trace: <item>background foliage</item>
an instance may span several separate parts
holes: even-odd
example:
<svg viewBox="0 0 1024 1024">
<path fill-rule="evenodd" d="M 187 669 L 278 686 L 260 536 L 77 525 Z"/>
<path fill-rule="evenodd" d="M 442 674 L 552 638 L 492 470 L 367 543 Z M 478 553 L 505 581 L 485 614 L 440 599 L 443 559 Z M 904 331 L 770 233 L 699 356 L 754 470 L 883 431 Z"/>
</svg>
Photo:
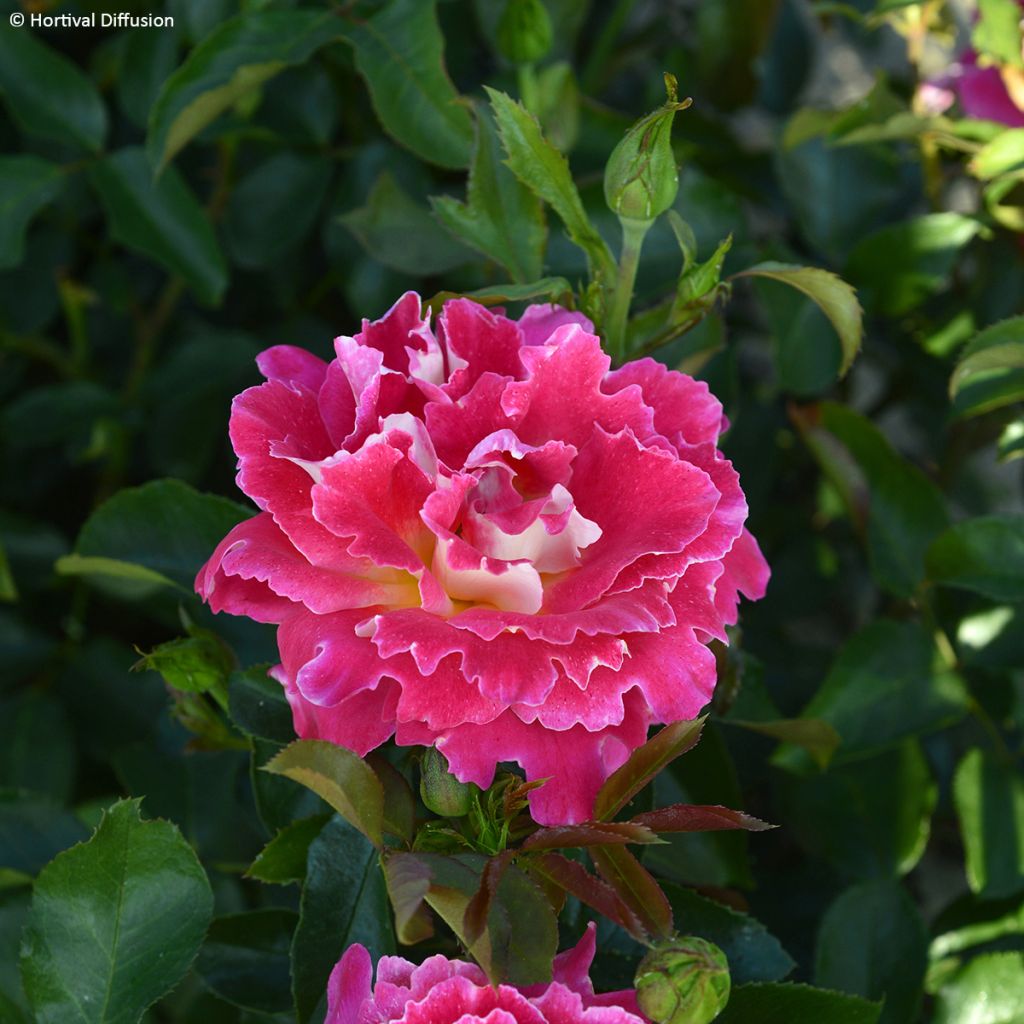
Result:
<svg viewBox="0 0 1024 1024">
<path fill-rule="evenodd" d="M 657 778 L 647 803 L 726 803 L 782 826 L 773 832 L 681 835 L 641 856 L 663 883 L 680 931 L 706 936 L 726 950 L 737 990 L 723 1020 L 875 1020 L 879 1009 L 776 982 L 807 982 L 883 1003 L 882 1022 L 967 1021 L 984 994 L 991 1024 L 1021 1020 L 1024 988 L 1024 777 L 1021 772 L 1024 521 L 1021 516 L 1022 368 L 1021 131 L 922 112 L 912 99 L 921 77 L 939 71 L 970 30 L 969 4 L 782 0 L 546 1 L 553 43 L 535 64 L 518 64 L 498 29 L 502 3 L 416 0 L 297 6 L 281 0 L 168 0 L 134 12 L 173 15 L 174 29 L 13 29 L 17 4 L 0 0 L 0 599 L 0 1018 L 5 1020 L 229 1022 L 318 1018 L 329 967 L 352 940 L 380 953 L 397 949 L 385 887 L 372 845 L 289 777 L 256 771 L 292 737 L 287 705 L 258 669 L 276 656 L 270 630 L 235 619 L 214 620 L 190 593 L 195 570 L 238 518 L 226 426 L 230 397 L 257 380 L 253 355 L 282 341 L 328 353 L 332 337 L 384 312 L 403 290 L 462 292 L 546 280 L 520 292 L 597 302 L 582 286 L 619 247 L 619 229 L 602 196 L 602 167 L 628 125 L 663 101 L 662 71 L 672 71 L 694 106 L 675 117 L 683 256 L 667 220 L 651 229 L 640 261 L 633 349 L 668 340 L 657 356 L 707 379 L 733 421 L 724 448 L 740 469 L 758 536 L 775 573 L 766 600 L 746 609 L 701 743 Z M 583 204 L 553 192 L 545 206 L 507 170 L 483 86 L 522 97 L 570 163 Z M 845 378 L 838 373 L 851 354 L 814 301 L 768 276 L 726 278 L 764 260 L 829 268 L 855 285 L 866 314 L 863 349 Z M 619 928 L 603 923 L 596 976 L 605 989 L 629 984 L 642 949 Z M 1014 18 L 975 43 L 1011 65 L 1020 58 Z M 579 936 L 584 914 L 571 898 L 561 918 L 562 945 Z M 83 14 L 87 5 L 32 3 L 25 10 Z M 1007 13 L 996 0 L 982 4 L 983 28 Z M 420 951 L 456 949 L 439 931 Z"/>
</svg>

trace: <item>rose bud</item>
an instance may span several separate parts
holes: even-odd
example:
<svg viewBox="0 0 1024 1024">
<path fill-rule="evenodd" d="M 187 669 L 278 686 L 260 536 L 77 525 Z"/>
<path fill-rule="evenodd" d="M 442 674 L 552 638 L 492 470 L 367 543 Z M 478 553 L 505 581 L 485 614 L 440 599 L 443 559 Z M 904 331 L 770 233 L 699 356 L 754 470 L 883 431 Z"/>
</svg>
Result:
<svg viewBox="0 0 1024 1024">
<path fill-rule="evenodd" d="M 551 48 L 553 40 L 553 31 L 549 15 L 542 0 L 508 0 L 497 29 L 497 47 L 502 56 L 514 64 L 532 64 L 543 58 Z"/>
<path fill-rule="evenodd" d="M 668 98 L 665 104 L 633 125 L 614 149 L 605 169 L 604 182 L 605 199 L 610 209 L 621 219 L 649 223 L 672 206 L 678 190 L 678 172 L 671 144 L 671 132 L 675 113 L 689 106 L 692 100 L 677 101 L 676 79 L 666 72 L 665 79 Z"/>
<path fill-rule="evenodd" d="M 644 1015 L 656 1024 L 707 1024 L 718 1016 L 728 1002 L 731 985 L 728 964 L 724 953 L 714 944 L 698 937 L 681 937 L 654 947 L 641 962 L 636 975 L 636 989 L 638 1005 Z"/>
<path fill-rule="evenodd" d="M 473 784 L 462 783 L 450 773 L 448 763 L 443 754 L 433 748 L 427 748 L 424 752 L 421 764 L 420 794 L 424 804 L 433 812 L 443 817 L 462 817 L 470 811 Z"/>
</svg>

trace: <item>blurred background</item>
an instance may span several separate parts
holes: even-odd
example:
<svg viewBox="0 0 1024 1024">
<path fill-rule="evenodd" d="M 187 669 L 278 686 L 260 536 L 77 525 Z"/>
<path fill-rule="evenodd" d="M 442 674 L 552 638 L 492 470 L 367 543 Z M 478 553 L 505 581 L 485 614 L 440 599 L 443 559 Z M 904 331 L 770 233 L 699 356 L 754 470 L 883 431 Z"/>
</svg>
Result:
<svg viewBox="0 0 1024 1024">
<path fill-rule="evenodd" d="M 856 286 L 866 319 L 862 353 L 842 379 L 840 340 L 815 304 L 775 282 L 738 280 L 711 295 L 691 330 L 654 354 L 709 381 L 733 422 L 723 446 L 740 470 L 755 532 L 774 570 L 767 599 L 745 610 L 704 741 L 660 780 L 655 799 L 729 804 L 782 825 L 773 834 L 684 836 L 647 852 L 647 866 L 680 887 L 677 921 L 709 936 L 737 925 L 717 907 L 753 914 L 730 960 L 746 981 L 788 976 L 886 1001 L 882 1021 L 966 1021 L 983 992 L 1010 993 L 988 1024 L 1024 1020 L 1024 782 L 1020 763 L 1024 580 L 1021 469 L 1024 266 L 1024 68 L 1016 3 L 770 0 L 546 0 L 551 42 L 527 60 L 500 31 L 504 0 L 398 0 L 296 5 L 283 0 L 175 0 L 124 5 L 0 0 L 0 856 L 0 1020 L 31 1021 L 15 965 L 33 877 L 58 851 L 88 836 L 102 809 L 122 794 L 143 797 L 143 814 L 174 820 L 198 852 L 214 886 L 218 914 L 276 912 L 259 955 L 204 961 L 146 1019 L 188 1022 L 288 1019 L 288 947 L 320 926 L 294 884 L 268 885 L 241 875 L 275 830 L 315 811 L 292 783 L 251 772 L 288 736 L 287 717 L 232 726 L 222 685 L 233 670 L 276 660 L 271 628 L 212 616 L 190 595 L 193 575 L 239 512 L 227 426 L 230 398 L 257 380 L 255 353 L 282 342 L 330 354 L 332 338 L 384 313 L 404 290 L 465 292 L 509 282 L 509 273 L 438 216 L 438 196 L 464 200 L 484 84 L 523 98 L 569 162 L 588 211 L 616 253 L 620 231 L 602 196 L 602 167 L 628 125 L 664 101 L 663 71 L 695 102 L 676 118 L 674 142 L 681 171 L 676 211 L 692 228 L 701 262 L 731 235 L 724 276 L 766 259 L 829 269 Z M 680 247 L 660 221 L 643 248 L 635 310 L 656 304 L 678 286 Z M 550 214 L 542 273 L 580 283 L 586 262 Z M 637 951 L 620 935 L 603 931 L 599 973 L 605 988 L 630 983 Z M 196 675 L 161 671 L 160 646 L 186 636 L 198 647 Z M 267 982 L 257 999 L 240 962 Z M 95 28 L 62 23 L 94 13 Z"/>
</svg>

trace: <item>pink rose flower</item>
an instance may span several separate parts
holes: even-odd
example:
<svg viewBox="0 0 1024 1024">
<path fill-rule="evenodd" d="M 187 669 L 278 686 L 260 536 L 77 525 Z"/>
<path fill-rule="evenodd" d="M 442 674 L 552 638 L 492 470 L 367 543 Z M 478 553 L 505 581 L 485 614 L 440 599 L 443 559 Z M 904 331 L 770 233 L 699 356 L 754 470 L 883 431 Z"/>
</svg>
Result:
<svg viewBox="0 0 1024 1024">
<path fill-rule="evenodd" d="M 620 1024 L 647 1024 L 637 1007 L 635 993 L 631 990 L 596 996 L 588 974 L 595 950 L 595 927 L 591 923 L 577 947 L 554 958 L 552 983 L 520 989 L 504 984 L 492 988 L 482 970 L 474 964 L 435 955 L 417 966 L 400 957 L 382 956 L 377 965 L 376 985 L 372 985 L 372 962 L 366 948 L 357 944 L 349 947 L 332 972 L 328 985 L 328 1011 L 325 1024 L 442 1024 Z"/>
<path fill-rule="evenodd" d="M 383 318 L 335 341 L 336 357 L 329 363 L 292 346 L 270 348 L 257 361 L 268 381 L 235 398 L 229 431 L 239 460 L 238 485 L 262 510 L 226 536 L 197 577 L 196 588 L 213 608 L 277 624 L 281 663 L 272 672 L 285 688 L 299 736 L 328 739 L 362 755 L 394 736 L 399 745 L 435 745 L 459 779 L 487 787 L 501 761 L 517 761 L 530 779 L 551 780 L 531 794 L 531 813 L 544 825 L 588 819 L 599 786 L 646 737 L 650 724 L 694 718 L 712 695 L 716 663 L 706 644 L 736 620 L 739 595 L 762 597 L 769 570 L 744 524 L 747 508 L 737 475 L 715 446 L 725 423 L 720 405 L 701 383 L 646 358 L 613 371 L 587 318 L 554 306 L 533 306 L 516 322 L 466 299 L 447 302 L 433 330 L 417 295 L 408 292 Z"/>
</svg>

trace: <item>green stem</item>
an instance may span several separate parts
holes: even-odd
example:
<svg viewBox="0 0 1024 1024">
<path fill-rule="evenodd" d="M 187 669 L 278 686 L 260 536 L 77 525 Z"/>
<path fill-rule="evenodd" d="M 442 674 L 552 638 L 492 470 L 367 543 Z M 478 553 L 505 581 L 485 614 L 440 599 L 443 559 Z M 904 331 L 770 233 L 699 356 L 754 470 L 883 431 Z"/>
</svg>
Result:
<svg viewBox="0 0 1024 1024">
<path fill-rule="evenodd" d="M 624 362 L 626 355 L 626 326 L 643 242 L 652 222 L 629 219 L 621 219 L 623 238 L 615 286 L 608 308 L 605 327 L 605 338 L 610 353 L 616 363 Z"/>
<path fill-rule="evenodd" d="M 580 77 L 582 92 L 589 94 L 596 94 L 602 76 L 610 59 L 616 42 L 636 0 L 619 0 L 603 25 L 597 41 L 591 49 Z"/>
<path fill-rule="evenodd" d="M 531 63 L 519 65 L 517 74 L 520 97 L 524 107 L 534 115 L 538 115 L 539 109 L 539 102 L 538 87 L 534 65 Z"/>
</svg>

